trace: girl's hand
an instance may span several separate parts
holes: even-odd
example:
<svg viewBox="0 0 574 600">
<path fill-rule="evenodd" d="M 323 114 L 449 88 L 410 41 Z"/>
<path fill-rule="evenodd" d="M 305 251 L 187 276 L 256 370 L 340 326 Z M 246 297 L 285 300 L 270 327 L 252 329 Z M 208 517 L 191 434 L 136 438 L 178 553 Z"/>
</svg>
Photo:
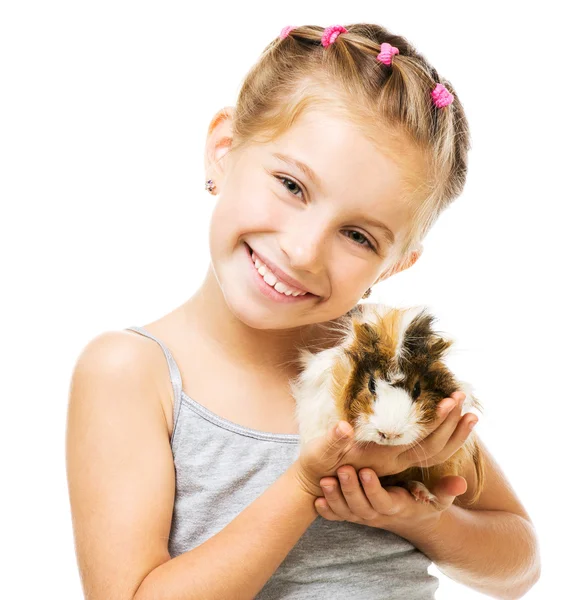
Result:
<svg viewBox="0 0 574 600">
<path fill-rule="evenodd" d="M 426 437 L 414 444 L 404 445 L 383 446 L 372 442 L 362 446 L 354 445 L 347 454 L 345 463 L 358 470 L 367 467 L 375 471 L 378 476 L 393 475 L 401 472 L 411 467 L 430 467 L 445 461 L 462 447 L 471 432 L 470 423 L 478 421 L 477 416 L 471 413 L 466 414 L 461 419 L 462 407 L 465 395 L 462 391 L 456 391 L 449 398 L 440 402 L 436 420 L 428 426 Z M 455 402 L 454 407 L 444 410 L 445 401 Z"/>
<path fill-rule="evenodd" d="M 377 528 L 386 529 L 400 535 L 408 530 L 432 530 L 439 520 L 443 511 L 450 507 L 455 497 L 466 492 L 468 482 L 461 476 L 446 476 L 440 479 L 430 491 L 438 500 L 432 503 L 419 501 L 406 489 L 398 486 L 382 487 L 376 473 L 370 469 L 360 469 L 362 488 L 354 468 L 346 465 L 337 471 L 339 480 L 328 477 L 320 481 L 325 497 L 318 497 L 315 501 L 315 507 L 319 515 L 328 520 L 339 521 L 348 521 Z M 363 479 L 364 474 L 368 477 L 368 481 Z"/>
<path fill-rule="evenodd" d="M 336 474 L 338 468 L 349 463 L 347 455 L 352 445 L 352 428 L 348 422 L 340 421 L 347 427 L 343 429 L 343 435 L 337 431 L 337 424 L 333 425 L 324 436 L 319 436 L 311 440 L 300 449 L 299 457 L 293 464 L 295 479 L 303 491 L 307 492 L 313 497 L 319 496 L 322 492 L 319 482 L 322 477 Z"/>
<path fill-rule="evenodd" d="M 365 446 L 353 444 L 354 430 L 348 422 L 341 421 L 349 435 L 347 439 L 341 438 L 335 431 L 335 426 L 331 427 L 326 435 L 310 440 L 300 451 L 299 457 L 295 462 L 296 478 L 302 489 L 315 497 L 320 496 L 322 491 L 319 481 L 326 476 L 334 476 L 340 467 L 348 465 L 357 469 L 370 468 L 379 476 L 392 475 L 403 471 L 412 466 L 428 467 L 445 461 L 461 447 L 470 433 L 469 420 L 477 420 L 475 415 L 461 419 L 461 406 L 465 395 L 461 391 L 452 393 L 450 400 L 458 401 L 458 405 L 448 411 L 438 410 L 436 419 L 429 427 L 427 437 L 414 445 L 392 446 L 384 446 L 374 443 L 369 443 Z"/>
<path fill-rule="evenodd" d="M 451 395 L 459 403 L 445 416 L 439 414 L 438 420 L 440 424 L 419 444 L 412 456 L 408 451 L 395 456 L 394 466 L 384 465 L 379 469 L 379 463 L 385 454 L 376 452 L 387 448 L 372 444 L 368 446 L 376 446 L 369 457 L 376 467 L 349 463 L 337 469 L 336 474 L 339 478 L 321 477 L 320 484 L 324 495 L 315 499 L 317 513 L 329 520 L 344 520 L 397 532 L 424 528 L 433 529 L 444 510 L 450 507 L 455 497 L 466 492 L 467 482 L 463 477 L 454 475 L 441 478 L 429 492 L 435 497 L 429 502 L 424 492 L 418 496 L 422 499 L 418 501 L 413 494 L 421 490 L 410 491 L 400 486 L 382 487 L 378 476 L 397 473 L 411 466 L 431 466 L 445 461 L 463 445 L 471 431 L 469 423 L 477 420 L 475 415 L 465 419 L 460 418 L 464 393 L 456 392 Z M 361 476 L 362 488 L 357 475 L 357 467 Z"/>
</svg>

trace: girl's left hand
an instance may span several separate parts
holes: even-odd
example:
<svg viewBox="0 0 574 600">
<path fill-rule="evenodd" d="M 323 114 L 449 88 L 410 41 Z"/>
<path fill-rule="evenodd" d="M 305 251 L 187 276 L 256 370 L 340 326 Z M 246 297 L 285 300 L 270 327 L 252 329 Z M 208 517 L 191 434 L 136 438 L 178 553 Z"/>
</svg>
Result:
<svg viewBox="0 0 574 600">
<path fill-rule="evenodd" d="M 370 480 L 360 483 L 355 468 L 350 465 L 345 465 L 337 470 L 337 478 L 327 477 L 320 480 L 325 497 L 316 498 L 315 507 L 319 515 L 328 520 L 351 522 L 388 530 L 396 533 L 427 528 L 431 530 L 438 522 L 442 513 L 450 507 L 456 496 L 463 494 L 467 491 L 467 483 L 463 476 L 446 476 L 440 479 L 430 491 L 438 498 L 438 502 L 434 504 L 419 502 L 407 489 L 396 486 L 382 487 L 378 477 L 372 469 L 366 468 L 360 470 L 360 475 L 370 475 Z M 344 474 L 348 474 L 348 480 L 343 479 Z M 333 486 L 331 491 L 326 486 Z"/>
</svg>

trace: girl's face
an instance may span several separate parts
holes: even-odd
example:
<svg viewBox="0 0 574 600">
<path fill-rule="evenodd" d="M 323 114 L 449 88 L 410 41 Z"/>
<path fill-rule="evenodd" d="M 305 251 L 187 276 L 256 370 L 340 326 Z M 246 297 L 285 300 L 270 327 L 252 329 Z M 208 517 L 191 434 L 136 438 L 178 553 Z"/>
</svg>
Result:
<svg viewBox="0 0 574 600">
<path fill-rule="evenodd" d="M 221 173 L 214 177 L 219 197 L 212 216 L 209 239 L 213 270 L 228 306 L 245 324 L 260 329 L 285 329 L 336 319 L 356 305 L 367 288 L 372 285 L 380 274 L 384 258 L 409 217 L 399 165 L 389 156 L 384 155 L 349 122 L 317 112 L 306 112 L 284 135 L 269 144 L 249 146 L 222 159 Z M 259 255 L 277 267 L 311 293 L 286 302 L 265 291 L 268 284 L 256 273 L 246 244 Z M 307 165 L 307 169 L 296 166 L 294 160 Z"/>
</svg>

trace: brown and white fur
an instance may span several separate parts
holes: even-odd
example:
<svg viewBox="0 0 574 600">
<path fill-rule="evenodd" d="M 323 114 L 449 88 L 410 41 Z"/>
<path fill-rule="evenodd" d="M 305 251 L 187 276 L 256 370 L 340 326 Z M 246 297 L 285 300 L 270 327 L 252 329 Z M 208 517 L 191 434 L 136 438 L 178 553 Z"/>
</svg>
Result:
<svg viewBox="0 0 574 600">
<path fill-rule="evenodd" d="M 359 304 L 336 323 L 343 340 L 333 347 L 314 353 L 305 348 L 299 354 L 300 374 L 289 383 L 295 399 L 301 446 L 317 436 L 325 435 L 333 424 L 344 419 L 354 427 L 354 440 L 361 445 L 371 442 L 383 445 L 403 445 L 414 446 L 426 436 L 426 426 L 435 419 L 438 403 L 459 389 L 466 396 L 462 409 L 463 415 L 474 407 L 482 412 L 482 406 L 473 394 L 470 384 L 457 380 L 442 361 L 453 340 L 442 337 L 432 327 L 435 319 L 425 307 L 394 308 L 383 304 Z M 400 473 L 379 477 L 383 486 L 399 485 L 408 489 L 417 500 L 434 504 L 437 499 L 428 489 L 444 475 L 461 475 L 463 465 L 473 463 L 477 478 L 476 491 L 468 503 L 473 504 L 478 498 L 484 485 L 484 463 L 475 435 L 472 431 L 462 447 L 444 463 L 430 467 L 412 467 Z"/>
</svg>

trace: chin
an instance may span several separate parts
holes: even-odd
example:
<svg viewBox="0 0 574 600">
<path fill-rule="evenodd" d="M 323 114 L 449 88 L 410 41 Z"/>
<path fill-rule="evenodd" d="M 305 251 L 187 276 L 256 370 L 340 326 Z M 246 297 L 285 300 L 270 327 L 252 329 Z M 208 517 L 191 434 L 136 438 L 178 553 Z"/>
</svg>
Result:
<svg viewBox="0 0 574 600">
<path fill-rule="evenodd" d="M 237 319 L 250 328 L 258 330 L 274 329 L 278 329 L 276 316 L 274 317 L 272 313 L 265 313 L 246 298 L 241 296 L 235 295 L 236 301 L 234 302 L 233 298 L 225 299 L 230 311 Z"/>
</svg>

